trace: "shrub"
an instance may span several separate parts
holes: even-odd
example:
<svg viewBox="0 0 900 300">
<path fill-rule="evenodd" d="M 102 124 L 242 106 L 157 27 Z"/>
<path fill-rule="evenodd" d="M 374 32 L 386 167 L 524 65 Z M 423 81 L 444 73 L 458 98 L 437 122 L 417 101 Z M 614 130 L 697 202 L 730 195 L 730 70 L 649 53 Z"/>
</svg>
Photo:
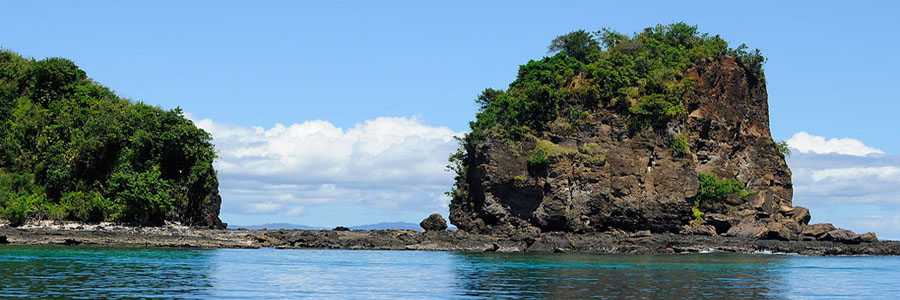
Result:
<svg viewBox="0 0 900 300">
<path fill-rule="evenodd" d="M 692 208 L 693 216 L 693 220 L 700 221 L 702 222 L 703 220 L 702 215 L 703 217 L 703 213 L 699 208 L 699 206 L 696 202 L 695 204 Z"/>
<path fill-rule="evenodd" d="M 700 186 L 697 196 L 698 201 L 710 203 L 724 201 L 726 196 L 729 194 L 736 193 L 741 197 L 746 197 L 749 193 L 745 186 L 736 180 L 732 179 L 720 179 L 714 174 L 704 173 L 698 175 Z"/>
<path fill-rule="evenodd" d="M 777 143 L 776 144 L 776 148 L 778 152 L 785 156 L 791 156 L 792 153 L 787 142 L 788 141 L 782 141 Z"/>
<path fill-rule="evenodd" d="M 595 143 L 584 143 L 579 150 L 581 152 L 582 156 L 592 163 L 599 164 L 605 163 L 606 159 L 605 155 L 603 153 L 603 149 L 599 144 Z"/>
<path fill-rule="evenodd" d="M 527 160 L 527 165 L 528 171 L 530 175 L 535 176 L 541 173 L 546 170 L 551 162 L 544 149 L 537 148 L 533 153 Z"/>
<path fill-rule="evenodd" d="M 14 198 L 7 203 L 6 207 L 3 208 L 2 213 L 3 217 L 10 221 L 13 226 L 17 226 L 23 224 L 36 210 L 46 199 L 43 194 L 36 194 L 21 195 Z"/>
<path fill-rule="evenodd" d="M 715 174 L 701 173 L 698 177 L 700 185 L 698 193 L 694 201 L 692 209 L 694 220 L 701 221 L 703 213 L 699 207 L 701 203 L 711 203 L 724 201 L 728 194 L 736 193 L 741 197 L 746 197 L 749 193 L 745 186 L 736 180 L 732 179 L 720 179 Z"/>
<path fill-rule="evenodd" d="M 674 156 L 684 156 L 690 153 L 688 141 L 686 137 L 682 135 L 677 135 L 673 140 L 671 144 L 671 149 Z"/>
</svg>

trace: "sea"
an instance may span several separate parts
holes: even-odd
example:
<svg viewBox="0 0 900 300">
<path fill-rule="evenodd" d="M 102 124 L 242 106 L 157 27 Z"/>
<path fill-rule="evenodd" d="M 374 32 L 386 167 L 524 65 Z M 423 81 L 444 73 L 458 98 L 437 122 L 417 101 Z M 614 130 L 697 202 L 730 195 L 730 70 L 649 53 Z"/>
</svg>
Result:
<svg viewBox="0 0 900 300">
<path fill-rule="evenodd" d="M 712 252 L 706 253 L 659 255 L 533 254 L 470 253 L 412 251 L 237 249 L 178 249 L 0 245 L 0 299 L 49 299 L 388 299 L 900 299 L 900 257 L 872 256 L 847 256 L 813 257 L 769 253 L 743 254 Z"/>
</svg>

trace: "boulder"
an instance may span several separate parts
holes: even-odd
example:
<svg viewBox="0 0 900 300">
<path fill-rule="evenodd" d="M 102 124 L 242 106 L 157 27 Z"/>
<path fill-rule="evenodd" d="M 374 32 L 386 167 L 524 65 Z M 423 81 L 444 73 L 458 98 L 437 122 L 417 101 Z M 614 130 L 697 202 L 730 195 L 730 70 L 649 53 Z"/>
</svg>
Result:
<svg viewBox="0 0 900 300">
<path fill-rule="evenodd" d="M 703 218 L 706 223 L 714 227 L 715 232 L 720 234 L 728 232 L 729 229 L 738 223 L 739 220 L 736 220 L 735 218 L 727 216 L 723 214 L 711 213 L 703 214 Z"/>
<path fill-rule="evenodd" d="M 785 241 L 792 240 L 799 240 L 800 238 L 801 229 L 800 225 L 792 220 L 787 220 L 780 222 L 771 222 L 767 224 L 767 228 L 769 232 L 766 234 L 766 238 L 772 239 L 785 240 Z"/>
<path fill-rule="evenodd" d="M 422 220 L 419 225 L 426 231 L 442 231 L 447 229 L 447 223 L 443 216 L 439 214 L 435 213 Z"/>
<path fill-rule="evenodd" d="M 652 235 L 651 231 L 647 230 L 641 230 L 643 231 L 638 231 L 631 234 L 630 237 L 648 237 L 652 236 Z"/>
<path fill-rule="evenodd" d="M 334 228 L 333 231 L 350 231 L 350 229 L 346 227 L 342 226 L 338 226 Z"/>
<path fill-rule="evenodd" d="M 736 193 L 731 193 L 726 196 L 725 203 L 732 206 L 737 206 L 743 204 L 744 200 Z"/>
<path fill-rule="evenodd" d="M 786 215 L 796 222 L 804 225 L 808 224 L 811 218 L 811 216 L 808 209 L 804 207 L 794 206 Z"/>
<path fill-rule="evenodd" d="M 697 222 L 693 222 L 689 224 L 684 226 L 683 226 L 681 231 L 678 233 L 688 235 L 694 235 L 715 236 L 717 233 L 717 229 L 712 225 L 706 224 L 702 224 Z"/>
<path fill-rule="evenodd" d="M 769 231 L 765 224 L 753 219 L 747 219 L 738 224 L 732 227 L 727 231 L 725 235 L 730 236 L 740 237 L 747 238 L 759 239 L 767 237 Z"/>
<path fill-rule="evenodd" d="M 844 229 L 839 228 L 834 230 L 827 232 L 822 239 L 826 241 L 831 241 L 849 244 L 857 244 L 861 242 L 860 236 L 852 231 Z"/>
<path fill-rule="evenodd" d="M 877 235 L 873 232 L 867 232 L 869 233 L 860 234 L 859 237 L 860 242 L 867 243 L 871 243 L 878 242 Z"/>
<path fill-rule="evenodd" d="M 823 239 L 827 233 L 831 231 L 837 229 L 832 224 L 828 223 L 821 223 L 819 224 L 808 225 L 803 227 L 801 233 L 803 236 L 807 236 L 817 240 Z"/>
</svg>

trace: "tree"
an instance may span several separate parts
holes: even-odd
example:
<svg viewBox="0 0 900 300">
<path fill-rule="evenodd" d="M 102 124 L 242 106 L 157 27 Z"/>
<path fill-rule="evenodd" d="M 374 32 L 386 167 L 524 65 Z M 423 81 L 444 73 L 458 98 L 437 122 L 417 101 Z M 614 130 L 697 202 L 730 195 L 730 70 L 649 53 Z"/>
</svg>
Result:
<svg viewBox="0 0 900 300">
<path fill-rule="evenodd" d="M 37 61 L 32 64 L 26 75 L 26 86 L 31 92 L 31 98 L 46 107 L 52 100 L 71 95 L 75 90 L 78 84 L 87 78 L 86 73 L 77 67 L 72 61 L 62 58 L 48 58 L 43 60 Z"/>
<path fill-rule="evenodd" d="M 552 41 L 548 48 L 548 53 L 553 53 L 563 51 L 567 54 L 581 61 L 586 61 L 590 53 L 600 50 L 599 45 L 592 34 L 584 30 L 577 30 L 564 35 L 559 36 Z"/>
</svg>

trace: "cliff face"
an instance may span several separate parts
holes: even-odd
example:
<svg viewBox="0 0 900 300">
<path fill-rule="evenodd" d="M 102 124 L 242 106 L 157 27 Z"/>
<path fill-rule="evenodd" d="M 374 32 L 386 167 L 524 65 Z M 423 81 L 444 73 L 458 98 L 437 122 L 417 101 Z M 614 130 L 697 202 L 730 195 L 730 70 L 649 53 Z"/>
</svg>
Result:
<svg viewBox="0 0 900 300">
<path fill-rule="evenodd" d="M 218 180 L 214 175 L 209 178 L 207 194 L 201 199 L 193 199 L 187 203 L 183 203 L 172 209 L 166 217 L 166 220 L 179 222 L 187 226 L 216 229 L 225 229 L 228 225 L 220 220 L 219 216 L 222 199 L 218 190 Z"/>
<path fill-rule="evenodd" d="M 466 159 L 465 193 L 452 199 L 450 219 L 461 230 L 484 233 L 505 234 L 548 231 L 593 232 L 612 230 L 666 232 L 785 239 L 840 239 L 834 227 L 827 224 L 808 226 L 809 214 L 805 208 L 792 206 L 791 172 L 770 133 L 765 79 L 756 77 L 729 55 L 706 60 L 687 69 L 683 76 L 693 78 L 696 83 L 681 98 L 687 112 L 668 121 L 663 128 L 636 132 L 627 127 L 627 116 L 615 110 L 601 106 L 591 109 L 588 124 L 573 129 L 551 124 L 547 130 L 514 143 L 488 134 L 480 147 L 471 148 Z M 711 173 L 721 178 L 734 179 L 747 187 L 748 195 L 734 193 L 717 202 L 696 202 L 700 186 L 698 175 Z M 541 172 L 529 172 L 528 158 L 531 150 L 541 147 L 554 150 L 548 167 Z M 676 139 L 687 140 L 687 151 L 672 151 Z M 858 241 L 866 238 L 847 232 L 846 240 Z M 695 217 L 693 209 L 696 203 L 702 214 Z"/>
</svg>

